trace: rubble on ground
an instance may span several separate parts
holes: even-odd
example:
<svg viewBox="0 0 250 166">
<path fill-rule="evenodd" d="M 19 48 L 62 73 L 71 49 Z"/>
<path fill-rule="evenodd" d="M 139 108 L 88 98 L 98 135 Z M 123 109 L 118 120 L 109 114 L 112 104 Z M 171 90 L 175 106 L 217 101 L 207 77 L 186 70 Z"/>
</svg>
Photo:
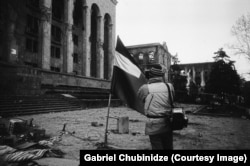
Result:
<svg viewBox="0 0 250 166">
<path fill-rule="evenodd" d="M 54 147 L 54 145 L 61 141 L 61 137 L 63 133 L 63 130 L 58 136 L 52 137 L 46 135 L 46 130 L 40 126 L 34 125 L 33 119 L 26 120 L 19 118 L 10 118 L 8 119 L 4 118 L 0 118 L 0 165 L 5 165 L 10 166 L 21 165 L 25 166 L 31 163 L 36 164 L 36 166 L 40 165 L 36 162 L 40 159 L 48 157 L 59 158 L 63 158 L 64 152 L 59 149 Z"/>
</svg>

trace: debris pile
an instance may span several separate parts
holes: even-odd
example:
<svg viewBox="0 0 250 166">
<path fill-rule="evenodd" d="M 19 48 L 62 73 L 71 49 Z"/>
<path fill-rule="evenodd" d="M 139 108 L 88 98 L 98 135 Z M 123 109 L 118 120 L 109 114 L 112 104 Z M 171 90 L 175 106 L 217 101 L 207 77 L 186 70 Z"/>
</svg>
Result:
<svg viewBox="0 0 250 166">
<path fill-rule="evenodd" d="M 8 164 L 8 166 L 17 164 L 26 165 L 30 163 L 35 163 L 34 159 L 35 160 L 39 159 L 43 157 L 56 157 L 63 158 L 64 153 L 58 149 L 53 148 L 53 144 L 60 141 L 61 135 L 51 138 L 46 135 L 46 130 L 40 127 L 33 124 L 33 119 L 26 120 L 18 118 L 4 119 L 0 117 L 0 165 Z"/>
</svg>

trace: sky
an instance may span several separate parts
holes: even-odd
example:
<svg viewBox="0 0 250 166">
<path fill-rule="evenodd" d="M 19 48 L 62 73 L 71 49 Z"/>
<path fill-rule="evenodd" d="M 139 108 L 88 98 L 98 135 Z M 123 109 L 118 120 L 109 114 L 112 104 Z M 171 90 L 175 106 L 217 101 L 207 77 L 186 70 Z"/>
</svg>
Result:
<svg viewBox="0 0 250 166">
<path fill-rule="evenodd" d="M 228 45 L 233 43 L 235 40 L 231 33 L 231 29 L 239 17 L 250 12 L 250 0 L 119 0 L 116 9 L 116 33 L 121 39 L 125 46 L 153 43 L 161 43 L 166 42 L 170 53 L 174 55 L 178 54 L 178 57 L 181 63 L 213 62 L 214 52 L 218 51 L 221 47 L 232 58 L 230 59 L 236 61 L 235 65 L 239 74 L 249 80 L 250 80 L 250 75 L 244 74 L 250 71 L 250 61 L 247 61 L 245 58 L 234 55 L 232 51 L 228 47 Z"/>
</svg>

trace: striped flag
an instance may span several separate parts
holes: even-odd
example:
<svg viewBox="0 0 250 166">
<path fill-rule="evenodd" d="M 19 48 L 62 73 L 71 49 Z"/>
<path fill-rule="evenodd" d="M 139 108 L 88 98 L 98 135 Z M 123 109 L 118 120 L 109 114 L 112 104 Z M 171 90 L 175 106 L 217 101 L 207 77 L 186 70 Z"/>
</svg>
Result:
<svg viewBox="0 0 250 166">
<path fill-rule="evenodd" d="M 116 53 L 114 57 L 113 76 L 112 75 L 111 89 L 111 93 L 113 94 L 123 101 L 129 107 L 139 112 L 140 113 L 144 114 L 143 104 L 139 99 L 137 96 L 137 92 L 140 87 L 144 84 L 147 83 L 147 80 L 135 61 L 127 49 L 123 44 L 119 37 L 117 39 L 116 49 Z"/>
<path fill-rule="evenodd" d="M 23 161 L 34 160 L 42 158 L 45 154 L 46 153 L 50 150 L 46 149 L 33 149 L 35 150 L 20 151 L 4 155 L 4 158 L 3 156 L 4 161 L 11 162 L 19 162 Z"/>
</svg>

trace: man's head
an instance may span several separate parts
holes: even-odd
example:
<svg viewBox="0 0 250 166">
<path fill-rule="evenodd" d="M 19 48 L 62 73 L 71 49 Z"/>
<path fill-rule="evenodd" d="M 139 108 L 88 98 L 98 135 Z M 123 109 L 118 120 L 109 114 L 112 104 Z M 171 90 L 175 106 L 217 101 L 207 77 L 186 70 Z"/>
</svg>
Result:
<svg viewBox="0 0 250 166">
<path fill-rule="evenodd" d="M 149 71 L 149 76 L 150 78 L 157 77 L 163 77 L 164 75 L 164 70 L 161 65 L 154 65 Z"/>
</svg>

